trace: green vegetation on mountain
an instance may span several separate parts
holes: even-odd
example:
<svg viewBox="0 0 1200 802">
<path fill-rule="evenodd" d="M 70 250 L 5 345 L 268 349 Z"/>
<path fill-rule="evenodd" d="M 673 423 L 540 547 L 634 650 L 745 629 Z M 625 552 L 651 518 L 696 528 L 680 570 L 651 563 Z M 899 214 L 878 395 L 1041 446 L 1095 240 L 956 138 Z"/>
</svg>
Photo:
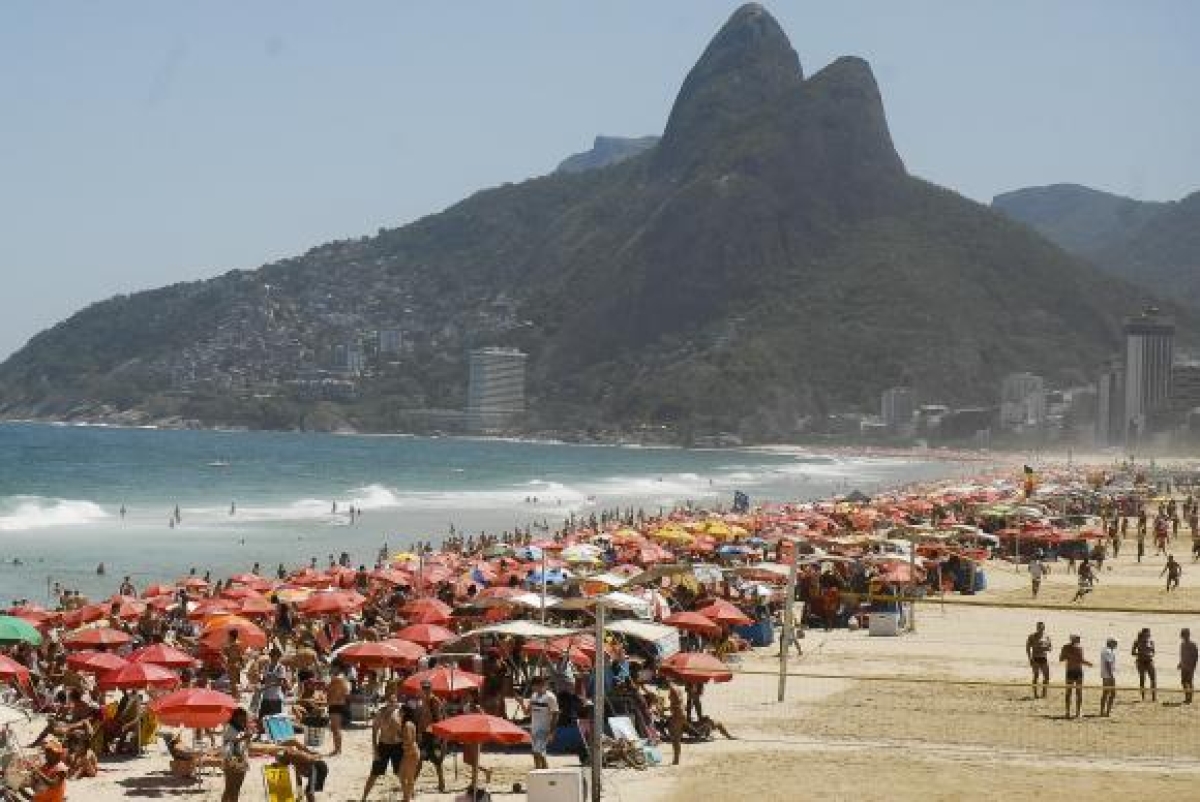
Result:
<svg viewBox="0 0 1200 802">
<path fill-rule="evenodd" d="M 804 416 L 848 409 L 876 410 L 879 390 L 903 381 L 946 403 L 993 403 L 1001 375 L 1031 369 L 1063 385 L 1084 382 L 1118 342 L 1120 317 L 1141 304 L 1140 293 L 1073 258 L 1024 226 L 948 191 L 909 176 L 891 141 L 878 88 L 867 62 L 843 57 L 808 78 L 777 22 L 758 5 L 735 11 L 686 78 L 658 145 L 615 165 L 576 173 L 562 172 L 481 192 L 440 213 L 372 237 L 324 245 L 292 260 L 98 303 L 38 336 L 0 367 L 0 412 L 9 415 L 95 415 L 99 409 L 254 426 L 422 430 L 438 427 L 436 412 L 464 404 L 467 348 L 482 345 L 516 346 L 529 353 L 530 429 L 667 427 L 683 436 L 724 430 L 759 439 L 791 436 Z M 366 370 L 352 369 L 354 388 L 324 382 L 348 345 L 362 349 Z M 402 330 L 406 346 L 396 354 L 376 353 L 364 332 Z"/>
<path fill-rule="evenodd" d="M 997 196 L 992 206 L 1012 218 L 1030 226 L 1069 252 L 1090 261 L 1107 272 L 1145 287 L 1161 297 L 1200 307 L 1200 191 L 1176 202 L 1152 202 L 1140 201 L 1075 185 L 1055 185 L 1023 189 Z"/>
</svg>

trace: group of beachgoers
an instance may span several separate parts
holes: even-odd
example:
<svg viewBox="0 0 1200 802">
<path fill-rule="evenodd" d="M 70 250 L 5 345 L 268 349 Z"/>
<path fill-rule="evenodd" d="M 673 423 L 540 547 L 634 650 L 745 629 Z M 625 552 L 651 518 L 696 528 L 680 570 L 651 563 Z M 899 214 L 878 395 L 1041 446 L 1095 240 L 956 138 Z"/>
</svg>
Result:
<svg viewBox="0 0 1200 802">
<path fill-rule="evenodd" d="M 1095 666 L 1086 656 L 1080 635 L 1071 634 L 1059 651 L 1058 660 L 1065 667 L 1065 718 L 1081 717 L 1085 669 Z M 1035 629 L 1026 639 L 1025 651 L 1032 673 L 1033 699 L 1048 697 L 1050 669 L 1049 660 L 1054 646 L 1043 622 L 1038 622 Z M 1157 672 L 1155 665 L 1156 649 L 1150 628 L 1142 628 L 1134 638 L 1130 652 L 1138 674 L 1141 701 L 1156 702 L 1158 693 Z M 1099 710 L 1100 717 L 1110 717 L 1117 695 L 1118 638 L 1108 637 L 1098 656 L 1102 689 Z M 1182 628 L 1179 634 L 1178 660 L 1176 667 L 1179 672 L 1183 704 L 1193 704 L 1194 678 L 1200 653 L 1189 628 Z"/>
<path fill-rule="evenodd" d="M 46 717 L 44 729 L 28 746 L 43 750 L 21 795 L 42 800 L 60 799 L 67 781 L 91 777 L 114 754 L 140 754 L 164 720 L 177 728 L 160 732 L 180 778 L 213 766 L 224 774 L 223 802 L 239 799 L 252 759 L 265 756 L 272 771 L 290 773 L 310 801 L 342 761 L 346 727 L 369 724 L 373 754 L 361 797 L 367 799 L 388 770 L 397 776 L 404 800 L 414 799 L 418 777 L 428 769 L 444 791 L 443 759 L 456 747 L 472 770 L 472 793 L 491 780 L 480 742 L 457 743 L 442 727 L 461 716 L 484 715 L 523 726 L 534 768 L 546 768 L 551 753 L 587 755 L 598 665 L 604 667 L 605 713 L 628 718 L 630 733 L 605 741 L 605 758 L 639 768 L 648 762 L 682 760 L 683 744 L 731 734 L 702 704 L 707 682 L 734 679 L 722 666 L 780 626 L 789 572 L 793 574 L 800 626 L 857 628 L 874 612 L 903 613 L 904 598 L 952 590 L 975 593 L 987 561 L 999 555 L 1001 539 L 1035 515 L 1062 512 L 1103 517 L 1099 528 L 1108 532 L 1112 500 L 1147 493 L 1084 482 L 1078 469 L 1045 476 L 1061 489 L 1040 508 L 1029 484 L 998 473 L 969 482 L 945 482 L 878 494 L 734 511 L 682 508 L 655 515 L 629 508 L 567 519 L 557 532 L 544 525 L 491 535 L 453 532 L 442 543 L 420 542 L 410 551 L 393 555 L 387 544 L 357 566 L 348 552 L 270 570 L 256 563 L 248 572 L 220 579 L 196 566 L 173 582 L 138 587 L 126 576 L 111 597 L 93 603 L 77 591 L 56 587 L 54 610 L 18 599 L 8 613 L 34 625 L 42 636 L 1 646 L 0 678 L 11 684 L 14 701 Z M 619 592 L 631 606 L 613 608 L 611 616 L 649 621 L 676 635 L 672 643 L 645 639 L 626 627 L 596 644 L 589 600 Z M 218 692 L 230 701 L 226 715 L 191 725 L 163 700 L 185 691 Z M 1068 713 L 1080 714 L 1083 669 L 1091 664 L 1074 635 L 1058 654 L 1067 669 Z M 1037 696 L 1045 693 L 1052 645 L 1041 625 L 1026 645 Z M 1157 691 L 1149 632 L 1133 652 L 1152 697 Z M 1179 663 L 1190 703 L 1195 647 L 1185 629 Z M 1099 656 L 1105 687 L 1115 687 L 1115 644 Z M 1179 517 L 1196 516 L 1191 497 L 1178 506 Z M 1056 550 L 1080 535 L 1055 531 Z M 1113 702 L 1106 689 L 1101 711 L 1107 716 Z M 167 671 L 128 669 L 149 663 Z"/>
</svg>

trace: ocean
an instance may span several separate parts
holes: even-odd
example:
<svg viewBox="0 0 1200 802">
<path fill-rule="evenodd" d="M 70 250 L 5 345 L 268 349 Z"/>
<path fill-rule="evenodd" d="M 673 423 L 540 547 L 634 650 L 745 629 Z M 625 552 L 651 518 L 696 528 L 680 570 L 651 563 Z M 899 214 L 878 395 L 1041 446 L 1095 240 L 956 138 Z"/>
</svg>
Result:
<svg viewBox="0 0 1200 802">
<path fill-rule="evenodd" d="M 371 563 L 384 543 L 394 552 L 417 540 L 441 540 L 452 525 L 462 532 L 496 532 L 538 522 L 557 528 L 568 517 L 620 506 L 655 512 L 689 501 L 700 506 L 729 505 L 738 489 L 750 495 L 752 503 L 819 498 L 856 488 L 871 493 L 882 487 L 965 474 L 968 468 L 955 462 L 906 458 L 836 456 L 795 450 L 700 450 L 580 445 L 487 439 L 138 429 L 36 424 L 1 424 L 0 429 L 0 605 L 21 597 L 44 602 L 55 581 L 95 596 L 111 593 L 126 574 L 139 586 L 211 569 L 216 577 L 248 569 L 257 561 L 267 573 L 282 561 L 289 568 L 348 550 L 356 563 Z M 363 513 L 353 525 L 347 513 L 351 505 Z M 177 505 L 182 519 L 177 527 L 168 525 Z"/>
</svg>

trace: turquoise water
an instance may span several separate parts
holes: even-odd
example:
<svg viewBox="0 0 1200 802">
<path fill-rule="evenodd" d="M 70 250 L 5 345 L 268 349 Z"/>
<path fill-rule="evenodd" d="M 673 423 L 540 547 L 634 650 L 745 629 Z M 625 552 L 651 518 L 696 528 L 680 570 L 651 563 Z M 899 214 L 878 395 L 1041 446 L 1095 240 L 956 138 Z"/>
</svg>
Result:
<svg viewBox="0 0 1200 802">
<path fill-rule="evenodd" d="M 497 531 L 539 521 L 556 527 L 571 513 L 584 514 L 619 505 L 655 511 L 687 501 L 703 505 L 730 504 L 734 490 L 744 490 L 756 501 L 814 498 L 851 488 L 867 490 L 962 472 L 954 463 L 891 459 L 852 459 L 810 454 L 728 450 L 652 449 L 464 439 L 341 436 L 321 434 L 183 431 L 19 424 L 0 425 L 0 604 L 17 597 L 44 599 L 50 582 L 59 581 L 93 594 L 111 592 L 124 574 L 141 584 L 175 577 L 194 567 L 219 573 L 248 569 L 257 560 L 267 571 L 281 561 L 292 566 L 346 550 L 359 562 L 371 562 L 382 543 L 396 549 L 416 539 L 442 538 L 452 524 L 462 531 Z M 364 513 L 352 526 L 346 512 L 351 505 Z M 167 524 L 177 505 L 183 521 L 173 529 Z M 106 564 L 107 577 L 96 577 L 98 563 Z"/>
</svg>

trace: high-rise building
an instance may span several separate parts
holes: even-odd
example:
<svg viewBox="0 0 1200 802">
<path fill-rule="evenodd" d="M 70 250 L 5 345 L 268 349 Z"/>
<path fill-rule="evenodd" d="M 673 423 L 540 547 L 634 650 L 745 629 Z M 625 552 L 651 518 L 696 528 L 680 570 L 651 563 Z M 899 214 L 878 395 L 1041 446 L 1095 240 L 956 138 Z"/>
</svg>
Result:
<svg viewBox="0 0 1200 802">
<path fill-rule="evenodd" d="M 525 379 L 527 355 L 519 350 L 502 348 L 482 348 L 473 350 L 469 353 L 469 373 L 467 415 L 468 427 L 475 431 L 482 432 L 500 430 L 509 427 L 516 417 L 525 411 Z"/>
<path fill-rule="evenodd" d="M 881 418 L 888 429 L 893 431 L 909 428 L 913 425 L 913 419 L 916 408 L 916 395 L 913 389 L 909 387 L 893 387 L 884 391 L 881 398 Z"/>
<path fill-rule="evenodd" d="M 1097 383 L 1096 444 L 1102 446 L 1116 446 L 1124 444 L 1126 419 L 1124 415 L 1124 379 L 1123 360 L 1115 359 L 1103 367 Z"/>
<path fill-rule="evenodd" d="M 381 354 L 394 354 L 399 353 L 402 349 L 403 341 L 402 332 L 397 329 L 383 329 L 378 332 L 378 349 Z"/>
<path fill-rule="evenodd" d="M 1157 308 L 1150 307 L 1139 315 L 1126 319 L 1124 327 L 1124 419 L 1126 423 L 1126 440 L 1135 440 L 1145 433 L 1154 415 L 1166 410 L 1170 401 L 1175 326 L 1173 320 L 1160 314 Z"/>
<path fill-rule="evenodd" d="M 1173 365 L 1172 372 L 1170 402 L 1169 406 L 1172 412 L 1186 413 L 1200 407 L 1200 363 L 1191 362 Z"/>
<path fill-rule="evenodd" d="M 1046 395 L 1044 379 L 1028 372 L 1011 374 L 1005 377 L 1001 385 L 1000 422 L 1003 427 L 1035 426 L 1040 425 L 1046 421 Z"/>
</svg>

